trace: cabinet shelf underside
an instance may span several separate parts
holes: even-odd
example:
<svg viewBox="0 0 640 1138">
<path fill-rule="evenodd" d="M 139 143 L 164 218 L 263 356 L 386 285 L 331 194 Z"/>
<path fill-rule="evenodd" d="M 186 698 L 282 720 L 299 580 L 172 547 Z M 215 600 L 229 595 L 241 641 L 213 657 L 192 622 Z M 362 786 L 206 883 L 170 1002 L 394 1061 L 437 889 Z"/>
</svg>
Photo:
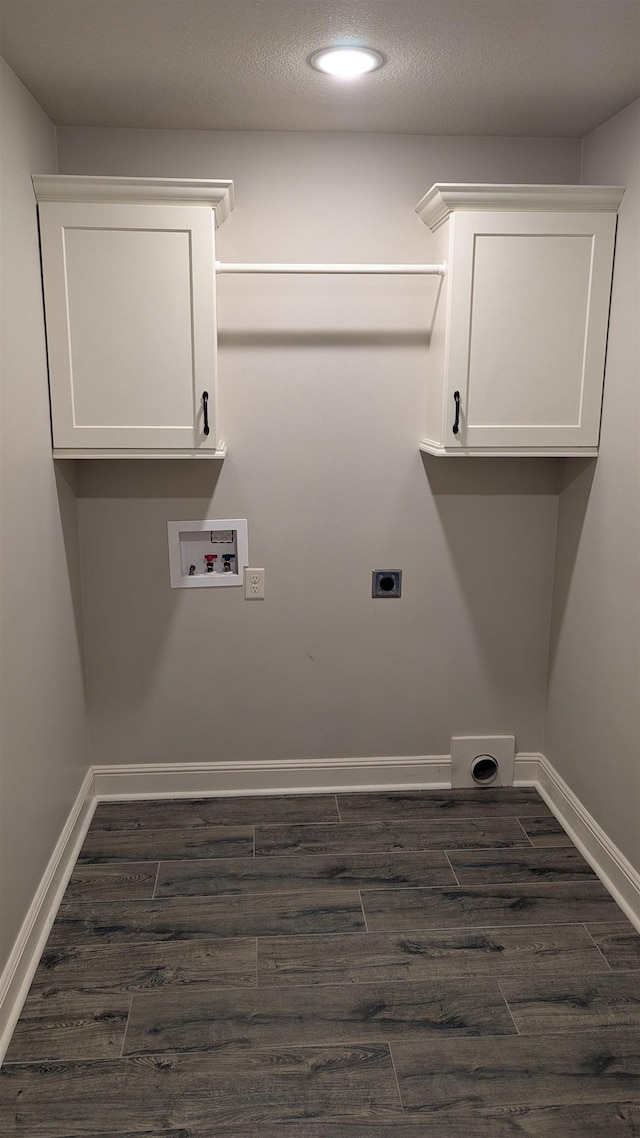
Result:
<svg viewBox="0 0 640 1138">
<path fill-rule="evenodd" d="M 598 447 L 528 447 L 520 446 L 512 448 L 484 448 L 474 447 L 466 448 L 462 447 L 450 448 L 440 447 L 424 439 L 418 446 L 422 452 L 441 457 L 580 457 L 585 458 L 596 457 L 598 453 Z"/>
<path fill-rule="evenodd" d="M 229 452 L 226 444 L 216 450 L 158 450 L 91 449 L 54 448 L 53 457 L 59 459 L 121 459 L 125 458 L 134 459 L 212 459 L 223 460 Z"/>
</svg>

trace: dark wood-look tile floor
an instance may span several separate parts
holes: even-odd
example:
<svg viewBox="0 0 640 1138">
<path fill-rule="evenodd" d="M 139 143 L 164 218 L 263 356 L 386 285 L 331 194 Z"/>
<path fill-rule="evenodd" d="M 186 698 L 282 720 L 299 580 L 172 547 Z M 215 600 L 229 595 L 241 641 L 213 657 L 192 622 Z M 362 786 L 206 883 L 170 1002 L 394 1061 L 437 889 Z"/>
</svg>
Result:
<svg viewBox="0 0 640 1138">
<path fill-rule="evenodd" d="M 533 789 L 477 790 L 102 803 L 96 812 L 0 1073 L 0 1133 L 40 1138 L 450 1138 L 618 1138 L 640 1135 L 640 938 Z"/>
</svg>

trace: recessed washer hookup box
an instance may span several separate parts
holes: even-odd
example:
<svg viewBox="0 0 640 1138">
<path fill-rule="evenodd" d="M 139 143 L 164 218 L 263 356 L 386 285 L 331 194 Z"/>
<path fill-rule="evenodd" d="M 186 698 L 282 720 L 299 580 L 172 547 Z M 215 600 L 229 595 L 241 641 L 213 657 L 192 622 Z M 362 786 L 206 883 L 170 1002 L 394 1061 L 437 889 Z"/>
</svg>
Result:
<svg viewBox="0 0 640 1138">
<path fill-rule="evenodd" d="M 249 565 L 248 546 L 248 528 L 246 519 L 203 519 L 205 520 L 167 522 L 171 588 L 191 588 L 239 586 L 243 584 L 244 568 Z"/>
</svg>

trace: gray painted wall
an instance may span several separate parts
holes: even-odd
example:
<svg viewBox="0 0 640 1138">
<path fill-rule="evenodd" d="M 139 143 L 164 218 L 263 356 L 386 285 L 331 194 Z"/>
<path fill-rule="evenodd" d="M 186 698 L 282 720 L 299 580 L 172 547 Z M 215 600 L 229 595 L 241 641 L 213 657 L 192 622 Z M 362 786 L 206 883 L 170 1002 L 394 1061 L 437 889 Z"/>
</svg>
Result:
<svg viewBox="0 0 640 1138">
<path fill-rule="evenodd" d="M 566 463 L 560 496 L 545 754 L 620 849 L 640 869 L 640 546 L 640 102 L 634 103 L 584 140 L 583 182 L 627 185 L 619 216 L 600 449 L 597 463 Z"/>
<path fill-rule="evenodd" d="M 432 298 L 427 280 L 224 279 L 220 284 L 221 413 L 230 454 L 225 463 L 87 462 L 76 472 L 51 462 L 35 207 L 28 174 L 55 169 L 55 129 L 11 71 L 2 64 L 3 127 L 2 568 L 2 961 L 9 952 L 86 769 L 79 562 L 81 555 L 93 762 L 444 753 L 451 733 L 516 732 L 519 750 L 542 749 L 626 854 L 639 865 L 638 637 L 638 103 L 593 134 L 584 147 L 584 181 L 628 184 L 621 212 L 601 450 L 597 464 L 543 460 L 437 460 L 419 456 L 428 366 L 425 327 Z M 433 181 L 578 182 L 580 145 L 573 141 L 101 130 L 59 130 L 59 161 L 62 172 L 235 178 L 239 206 L 219 234 L 222 260 L 429 260 L 430 236 L 411 208 Z M 267 568 L 267 601 L 248 605 L 238 590 L 182 592 L 169 590 L 165 521 L 218 515 L 248 517 L 252 561 Z M 404 568 L 403 600 L 375 603 L 368 595 L 372 567 Z M 561 485 L 556 577 L 552 588 L 559 472 Z M 543 741 L 548 655 L 550 660 L 547 730 Z"/>
<path fill-rule="evenodd" d="M 88 756 L 84 711 L 76 499 L 64 476 L 57 474 L 52 460 L 36 210 L 30 173 L 56 171 L 55 129 L 6 63 L 0 60 L 0 103 L 2 107 L 1 170 L 2 303 L 0 493 L 0 700 L 0 970 L 6 961 L 86 771 Z"/>
<path fill-rule="evenodd" d="M 417 449 L 422 430 L 428 366 L 426 334 L 434 284 L 423 279 L 223 278 L 220 284 L 220 404 L 230 454 L 219 471 L 212 463 L 88 462 L 81 467 L 79 511 L 93 761 L 118 763 L 249 758 L 434 754 L 448 752 L 451 733 L 515 733 L 521 751 L 542 747 L 559 466 L 552 460 L 423 460 Z M 233 177 L 238 208 L 220 230 L 218 255 L 224 260 L 429 261 L 432 237 L 412 208 L 434 181 L 578 182 L 580 144 L 567 140 L 425 138 L 408 136 L 217 133 L 64 128 L 59 131 L 59 167 L 66 173 Z M 267 601 L 247 604 L 240 589 L 171 591 L 168 578 L 166 520 L 247 516 L 251 561 L 267 570 Z M 404 569 L 402 600 L 371 601 L 369 576 L 374 567 Z"/>
</svg>

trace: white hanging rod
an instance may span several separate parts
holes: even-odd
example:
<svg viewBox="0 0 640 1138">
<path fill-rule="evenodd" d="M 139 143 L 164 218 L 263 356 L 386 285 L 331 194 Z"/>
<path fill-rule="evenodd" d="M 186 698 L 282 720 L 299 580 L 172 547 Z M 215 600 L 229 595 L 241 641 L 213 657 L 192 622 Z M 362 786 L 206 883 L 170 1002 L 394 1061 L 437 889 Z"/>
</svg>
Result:
<svg viewBox="0 0 640 1138">
<path fill-rule="evenodd" d="M 432 275 L 445 276 L 446 264 L 305 264 L 249 263 L 225 263 L 216 261 L 215 265 L 217 273 L 245 273 L 254 274 L 259 273 L 282 274 L 360 274 L 413 275 Z"/>
</svg>

